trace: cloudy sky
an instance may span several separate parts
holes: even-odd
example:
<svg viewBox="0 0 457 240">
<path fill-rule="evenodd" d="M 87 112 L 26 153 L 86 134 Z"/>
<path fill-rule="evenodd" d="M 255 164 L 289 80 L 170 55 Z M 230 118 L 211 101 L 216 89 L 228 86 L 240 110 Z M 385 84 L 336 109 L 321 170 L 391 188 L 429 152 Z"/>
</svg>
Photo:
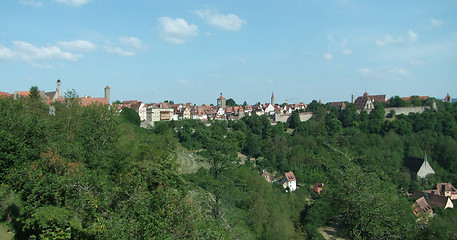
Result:
<svg viewBox="0 0 457 240">
<path fill-rule="evenodd" d="M 442 99 L 448 91 L 454 98 L 457 94 L 457 0 L 374 1 L 340 0 L 169 0 L 8 0 L 0 2 L 0 91 L 12 92 L 36 86 L 45 91 L 55 91 L 57 78 L 62 80 L 62 90 L 74 89 L 82 96 L 102 97 L 105 85 L 111 86 L 111 100 L 128 100 L 135 99 L 146 102 L 172 101 L 214 104 L 220 93 L 240 103 L 268 102 L 273 91 L 277 102 L 309 102 L 320 99 L 324 102 L 350 100 L 351 94 L 358 96 L 367 91 L 371 94 L 386 94 L 392 96 L 428 95 Z"/>
</svg>

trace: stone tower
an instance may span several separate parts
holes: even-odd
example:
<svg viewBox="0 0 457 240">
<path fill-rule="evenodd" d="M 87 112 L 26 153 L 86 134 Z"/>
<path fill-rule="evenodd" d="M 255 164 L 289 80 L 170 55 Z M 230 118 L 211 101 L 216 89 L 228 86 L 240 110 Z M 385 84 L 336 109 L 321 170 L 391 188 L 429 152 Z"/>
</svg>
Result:
<svg viewBox="0 0 457 240">
<path fill-rule="evenodd" d="M 56 90 L 55 99 L 62 99 L 63 97 L 63 95 L 61 91 L 61 82 L 59 78 L 57 81 L 57 85 Z"/>
<path fill-rule="evenodd" d="M 225 108 L 226 106 L 226 98 L 222 96 L 222 93 L 221 93 L 219 98 L 217 100 L 217 106 L 220 107 Z"/>
<path fill-rule="evenodd" d="M 107 85 L 104 90 L 105 90 L 105 94 L 104 97 L 107 101 L 109 105 L 110 103 L 110 87 Z"/>
<path fill-rule="evenodd" d="M 448 92 L 445 98 L 445 102 L 451 103 L 452 99 L 450 95 L 449 94 Z"/>
<path fill-rule="evenodd" d="M 275 99 L 274 94 L 272 91 L 271 101 L 271 105 L 275 106 L 273 105 L 275 105 Z"/>
</svg>

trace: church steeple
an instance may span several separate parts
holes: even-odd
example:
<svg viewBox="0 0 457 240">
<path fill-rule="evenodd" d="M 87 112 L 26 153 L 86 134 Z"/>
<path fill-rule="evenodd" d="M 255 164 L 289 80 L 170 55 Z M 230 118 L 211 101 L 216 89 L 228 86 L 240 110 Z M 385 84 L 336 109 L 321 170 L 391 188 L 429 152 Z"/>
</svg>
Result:
<svg viewBox="0 0 457 240">
<path fill-rule="evenodd" d="M 275 105 L 275 99 L 274 94 L 272 91 L 271 101 L 271 105 L 275 106 L 273 105 Z"/>
</svg>

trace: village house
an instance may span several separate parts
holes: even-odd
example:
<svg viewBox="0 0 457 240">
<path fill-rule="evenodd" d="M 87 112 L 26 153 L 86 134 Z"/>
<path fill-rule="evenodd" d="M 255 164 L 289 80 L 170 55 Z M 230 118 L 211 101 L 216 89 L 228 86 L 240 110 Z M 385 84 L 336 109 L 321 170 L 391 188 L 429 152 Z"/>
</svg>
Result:
<svg viewBox="0 0 457 240">
<path fill-rule="evenodd" d="M 428 218 L 433 216 L 433 211 L 432 209 L 424 197 L 420 197 L 422 198 L 417 199 L 413 205 L 413 211 L 414 215 L 418 218 L 418 222 L 420 220 L 425 220 Z"/>
<path fill-rule="evenodd" d="M 411 196 L 416 199 L 421 198 L 419 197 L 424 197 L 431 207 L 438 207 L 442 209 L 452 208 L 455 206 L 454 205 L 451 199 L 447 196 L 437 195 L 430 191 L 414 191 L 412 195 Z"/>
<path fill-rule="evenodd" d="M 295 191 L 297 188 L 297 184 L 295 176 L 293 172 L 287 172 L 285 173 L 284 173 L 283 177 L 280 181 L 279 183 L 286 189 L 289 188 L 290 191 Z"/>
<path fill-rule="evenodd" d="M 322 191 L 324 187 L 324 183 L 322 183 L 318 182 L 314 184 L 312 188 L 312 191 L 316 192 L 317 194 L 321 194 Z"/>
<path fill-rule="evenodd" d="M 433 190 L 424 191 L 428 193 L 428 194 L 432 194 L 441 196 L 448 197 L 452 200 L 457 200 L 457 189 L 450 183 L 437 183 Z"/>
<path fill-rule="evenodd" d="M 387 98 L 386 95 L 369 95 L 368 92 L 366 92 L 362 95 L 364 96 L 360 96 L 354 101 L 355 107 L 356 105 L 357 110 L 371 110 L 375 108 L 375 103 L 378 102 L 387 102 Z"/>
<path fill-rule="evenodd" d="M 272 182 L 271 177 L 271 175 L 265 170 L 263 170 L 261 174 L 261 176 L 263 176 L 268 183 L 271 183 Z"/>
</svg>

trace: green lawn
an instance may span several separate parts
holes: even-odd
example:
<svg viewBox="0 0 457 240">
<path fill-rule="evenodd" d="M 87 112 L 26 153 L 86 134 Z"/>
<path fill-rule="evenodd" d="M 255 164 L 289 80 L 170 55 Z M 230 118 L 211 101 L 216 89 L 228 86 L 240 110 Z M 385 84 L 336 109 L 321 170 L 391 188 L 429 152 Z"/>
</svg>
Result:
<svg viewBox="0 0 457 240">
<path fill-rule="evenodd" d="M 14 239 L 14 235 L 13 230 L 8 224 L 7 222 L 1 222 L 0 225 L 0 239 L 3 240 L 10 240 Z M 9 230 L 11 231 L 8 231 Z"/>
</svg>

